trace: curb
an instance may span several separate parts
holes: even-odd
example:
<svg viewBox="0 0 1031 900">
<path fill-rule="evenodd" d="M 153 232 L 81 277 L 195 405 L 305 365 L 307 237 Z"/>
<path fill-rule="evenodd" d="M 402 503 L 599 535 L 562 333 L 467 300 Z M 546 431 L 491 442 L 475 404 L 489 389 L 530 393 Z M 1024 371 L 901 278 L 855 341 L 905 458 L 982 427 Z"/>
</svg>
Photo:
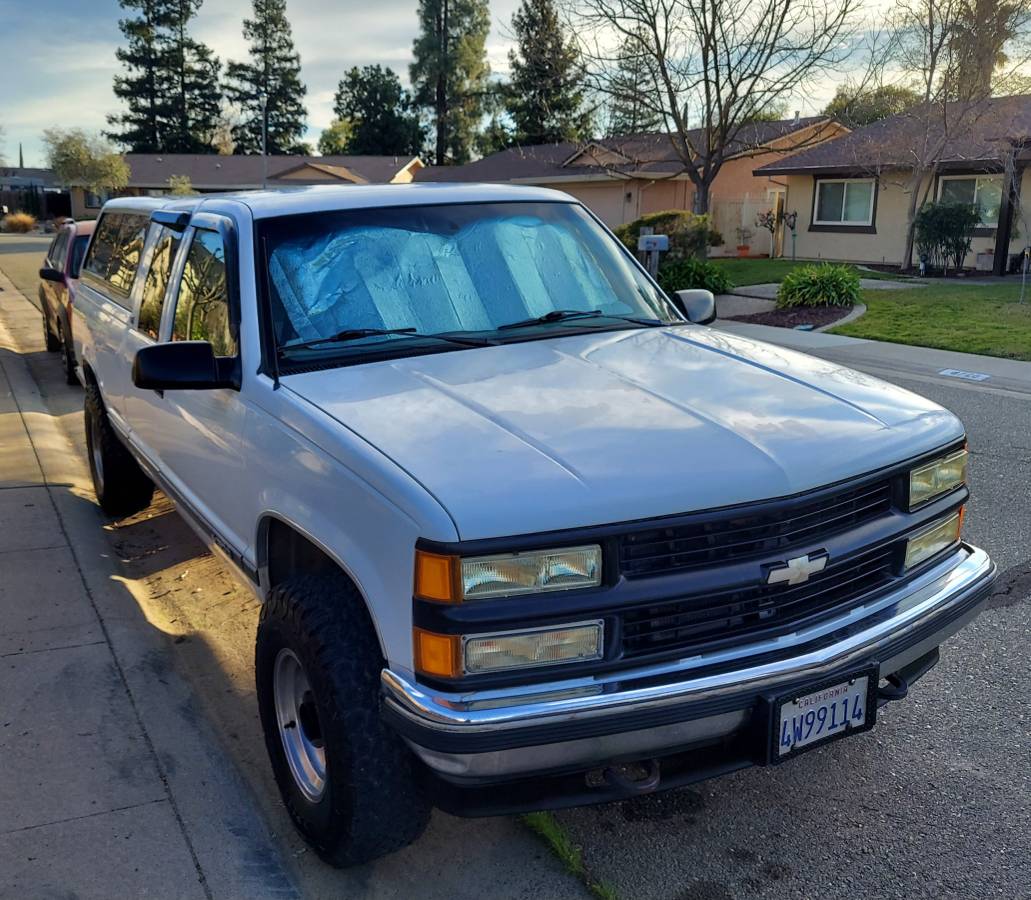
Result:
<svg viewBox="0 0 1031 900">
<path fill-rule="evenodd" d="M 858 303 L 853 308 L 851 312 L 842 318 L 826 325 L 813 329 L 814 332 L 824 332 L 852 322 L 860 318 L 866 313 L 867 309 L 866 304 Z"/>
</svg>

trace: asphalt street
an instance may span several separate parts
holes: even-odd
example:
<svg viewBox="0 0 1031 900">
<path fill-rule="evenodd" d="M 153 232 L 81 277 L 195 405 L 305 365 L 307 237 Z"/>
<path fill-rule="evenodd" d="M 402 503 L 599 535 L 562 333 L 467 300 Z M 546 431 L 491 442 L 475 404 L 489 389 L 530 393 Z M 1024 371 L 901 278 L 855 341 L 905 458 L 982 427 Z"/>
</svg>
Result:
<svg viewBox="0 0 1031 900">
<path fill-rule="evenodd" d="M 966 520 L 965 537 L 989 550 L 999 564 L 1000 581 L 990 609 L 943 648 L 941 663 L 913 688 L 908 700 L 881 709 L 876 729 L 770 769 L 752 769 L 674 792 L 555 814 L 583 855 L 592 878 L 609 884 L 623 900 L 720 900 L 755 897 L 798 898 L 1031 897 L 1027 865 L 1031 836 L 1031 672 L 1027 643 L 1031 622 L 1031 363 L 1025 388 L 1017 368 L 981 383 L 941 377 L 937 357 L 923 365 L 912 348 L 880 344 L 866 358 L 858 344 L 831 344 L 815 351 L 828 360 L 843 360 L 929 397 L 958 413 L 969 430 L 972 499 Z M 165 501 L 159 500 L 150 511 L 109 529 L 109 536 L 152 622 L 175 637 L 168 643 L 170 662 L 189 680 L 214 728 L 252 789 L 306 896 L 389 897 L 570 897 L 585 893 L 514 819 L 464 821 L 438 816 L 423 842 L 370 868 L 348 873 L 330 871 L 306 852 L 278 806 L 255 721 L 251 665 L 256 603 L 196 541 Z M 81 453 L 81 394 L 62 385 L 56 358 L 33 352 L 28 362 L 50 409 Z M 0 267 L 22 286 L 31 286 L 34 262 L 22 252 L 4 256 L 6 239 L 0 241 Z M 949 353 L 953 369 L 978 371 L 978 360 Z"/>
</svg>

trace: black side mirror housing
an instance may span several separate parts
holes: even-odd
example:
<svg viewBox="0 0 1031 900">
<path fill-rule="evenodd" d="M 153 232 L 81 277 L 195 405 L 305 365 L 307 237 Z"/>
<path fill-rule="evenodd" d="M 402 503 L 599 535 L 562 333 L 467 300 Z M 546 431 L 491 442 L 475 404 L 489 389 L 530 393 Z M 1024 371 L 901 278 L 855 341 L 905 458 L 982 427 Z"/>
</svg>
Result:
<svg viewBox="0 0 1031 900">
<path fill-rule="evenodd" d="M 237 359 L 227 357 L 216 357 L 212 345 L 205 341 L 175 341 L 168 343 L 160 343 L 142 348 L 136 353 L 132 373 L 133 383 L 137 388 L 157 391 L 174 390 L 209 390 L 226 388 L 236 390 L 240 388 Z"/>
<path fill-rule="evenodd" d="M 64 283 L 64 274 L 59 270 L 48 267 L 44 267 L 39 269 L 39 275 L 40 279 L 50 281 L 57 283 Z"/>
<path fill-rule="evenodd" d="M 701 325 L 709 324 L 716 319 L 715 297 L 710 291 L 702 289 L 678 290 L 676 296 L 679 303 L 677 304 L 691 322 Z"/>
</svg>

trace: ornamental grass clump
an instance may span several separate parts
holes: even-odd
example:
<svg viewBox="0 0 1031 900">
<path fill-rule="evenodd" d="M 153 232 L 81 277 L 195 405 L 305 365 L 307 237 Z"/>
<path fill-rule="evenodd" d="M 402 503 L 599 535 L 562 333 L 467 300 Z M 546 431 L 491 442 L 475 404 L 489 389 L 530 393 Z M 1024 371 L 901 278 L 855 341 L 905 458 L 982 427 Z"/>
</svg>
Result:
<svg viewBox="0 0 1031 900">
<path fill-rule="evenodd" d="M 8 232 L 17 233 L 27 233 L 32 231 L 36 225 L 36 221 L 35 217 L 28 213 L 22 212 L 15 212 L 5 216 L 2 221 L 3 230 Z"/>
<path fill-rule="evenodd" d="M 852 306 L 859 302 L 861 289 L 859 275 L 853 266 L 831 264 L 804 265 L 786 274 L 779 288 L 776 301 L 778 308 L 813 307 L 826 306 L 845 307 Z"/>
</svg>

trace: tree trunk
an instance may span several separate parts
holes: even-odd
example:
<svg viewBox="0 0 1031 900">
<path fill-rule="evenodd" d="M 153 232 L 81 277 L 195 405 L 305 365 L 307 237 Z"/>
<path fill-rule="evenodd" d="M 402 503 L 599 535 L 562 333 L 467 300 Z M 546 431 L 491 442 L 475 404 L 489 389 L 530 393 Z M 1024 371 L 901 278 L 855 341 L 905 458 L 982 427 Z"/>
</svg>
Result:
<svg viewBox="0 0 1031 900">
<path fill-rule="evenodd" d="M 447 126 L 448 108 L 447 76 L 448 52 L 449 0 L 442 0 L 440 27 L 440 40 L 435 102 L 436 122 L 435 162 L 437 166 L 446 165 L 448 132 Z"/>
<path fill-rule="evenodd" d="M 697 215 L 708 215 L 710 203 L 710 193 L 711 185 L 709 181 L 703 181 L 695 185 L 695 191 L 693 203 L 693 212 Z M 704 261 L 708 256 L 708 243 L 706 240 L 696 251 L 697 258 Z"/>
</svg>

